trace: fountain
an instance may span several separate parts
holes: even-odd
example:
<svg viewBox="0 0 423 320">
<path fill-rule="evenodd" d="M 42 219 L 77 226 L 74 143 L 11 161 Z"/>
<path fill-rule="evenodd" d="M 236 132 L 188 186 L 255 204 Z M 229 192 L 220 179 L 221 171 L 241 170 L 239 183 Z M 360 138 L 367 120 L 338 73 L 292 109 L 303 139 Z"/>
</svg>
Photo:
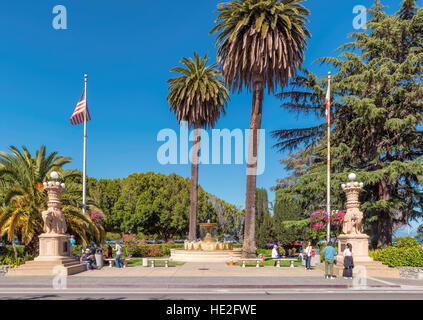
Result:
<svg viewBox="0 0 423 320">
<path fill-rule="evenodd" d="M 229 241 L 221 242 L 215 242 L 211 236 L 211 232 L 217 225 L 217 223 L 211 223 L 209 219 L 206 223 L 200 223 L 199 226 L 206 230 L 206 236 L 203 241 L 190 241 L 186 240 L 184 244 L 184 250 L 200 250 L 205 251 L 226 250 L 233 250 L 233 243 Z"/>
<path fill-rule="evenodd" d="M 184 243 L 184 249 L 172 249 L 170 259 L 177 261 L 208 261 L 212 262 L 229 261 L 232 257 L 241 257 L 241 249 L 233 249 L 233 244 L 231 241 L 217 242 L 212 238 L 211 233 L 212 230 L 217 227 L 217 223 L 214 223 L 209 220 L 205 223 L 199 223 L 200 227 L 206 230 L 206 237 L 201 241 L 190 241 L 186 240 Z"/>
</svg>

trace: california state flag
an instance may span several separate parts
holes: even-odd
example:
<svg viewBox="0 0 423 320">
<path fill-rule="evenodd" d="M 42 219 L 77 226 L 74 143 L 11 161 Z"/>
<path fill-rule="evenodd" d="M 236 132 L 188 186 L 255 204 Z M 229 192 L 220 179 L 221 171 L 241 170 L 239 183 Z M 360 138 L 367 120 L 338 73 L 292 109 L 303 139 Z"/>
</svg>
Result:
<svg viewBox="0 0 423 320">
<path fill-rule="evenodd" d="M 328 86 L 326 97 L 325 99 L 326 111 L 325 110 L 326 117 L 326 123 L 329 123 L 330 117 L 330 81 L 329 79 Z"/>
</svg>

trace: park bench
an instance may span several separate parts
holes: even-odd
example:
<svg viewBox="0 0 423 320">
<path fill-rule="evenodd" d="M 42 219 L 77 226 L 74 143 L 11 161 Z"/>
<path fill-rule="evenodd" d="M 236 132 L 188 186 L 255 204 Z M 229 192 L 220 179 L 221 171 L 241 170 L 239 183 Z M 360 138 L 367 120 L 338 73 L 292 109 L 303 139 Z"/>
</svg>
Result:
<svg viewBox="0 0 423 320">
<path fill-rule="evenodd" d="M 165 263 L 165 267 L 167 268 L 169 263 L 169 259 L 162 259 L 159 258 L 155 259 L 149 259 L 147 260 L 151 261 L 151 267 L 154 268 L 155 266 L 155 262 L 158 261 L 164 261 Z"/>
<path fill-rule="evenodd" d="M 287 258 L 283 258 L 279 259 L 271 259 L 277 262 L 276 267 L 280 267 L 280 261 L 290 261 L 290 267 L 292 268 L 296 267 L 294 266 L 294 262 L 298 260 L 299 259 L 291 258 L 293 259 Z"/>
<path fill-rule="evenodd" d="M 120 260 L 122 261 L 124 269 L 125 267 L 126 269 L 129 260 L 131 260 L 131 258 L 121 258 Z M 109 262 L 109 267 L 113 267 L 115 259 L 116 258 L 106 258 L 108 259 L 104 259 Z"/>
<path fill-rule="evenodd" d="M 260 267 L 260 263 L 263 263 L 261 256 L 260 258 L 242 258 L 240 259 L 242 263 L 242 267 L 245 268 L 246 264 L 246 262 L 251 261 L 255 261 L 256 263 L 256 267 L 258 268 Z"/>
</svg>

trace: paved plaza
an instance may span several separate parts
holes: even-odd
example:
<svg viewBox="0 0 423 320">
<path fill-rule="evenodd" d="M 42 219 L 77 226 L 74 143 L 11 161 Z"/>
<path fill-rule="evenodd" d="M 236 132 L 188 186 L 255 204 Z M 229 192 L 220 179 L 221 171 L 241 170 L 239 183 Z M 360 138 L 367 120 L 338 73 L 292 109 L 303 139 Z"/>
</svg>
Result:
<svg viewBox="0 0 423 320">
<path fill-rule="evenodd" d="M 352 299 L 423 299 L 423 280 L 388 279 L 368 277 L 364 286 L 362 282 L 358 288 L 354 281 L 341 278 L 330 280 L 324 279 L 323 271 L 316 269 L 307 272 L 303 267 L 288 268 L 262 267 L 258 268 L 252 267 L 242 268 L 237 266 L 231 267 L 223 263 L 195 263 L 191 262 L 181 266 L 165 268 L 161 267 L 152 268 L 139 266 L 122 269 L 105 267 L 103 269 L 80 273 L 66 278 L 66 289 L 53 289 L 53 277 L 10 277 L 6 276 L 0 278 L 0 299 L 160 299 L 205 299 L 253 299 L 258 300 L 289 299 L 321 299 L 325 297 L 336 299 L 341 299 L 347 296 Z"/>
</svg>

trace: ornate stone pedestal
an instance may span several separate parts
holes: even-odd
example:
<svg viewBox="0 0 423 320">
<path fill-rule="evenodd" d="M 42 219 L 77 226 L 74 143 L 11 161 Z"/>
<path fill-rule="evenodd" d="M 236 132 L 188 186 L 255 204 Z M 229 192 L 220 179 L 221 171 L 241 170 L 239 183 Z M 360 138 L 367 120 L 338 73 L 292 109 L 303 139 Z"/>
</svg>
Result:
<svg viewBox="0 0 423 320">
<path fill-rule="evenodd" d="M 340 254 L 338 256 L 338 261 L 342 263 L 342 254 L 346 247 L 346 244 L 349 243 L 352 245 L 354 256 L 354 262 L 365 262 L 374 261 L 369 257 L 368 252 L 369 240 L 369 236 L 365 234 L 349 235 L 342 234 L 338 238 L 338 249 Z"/>
<path fill-rule="evenodd" d="M 59 261 L 70 257 L 69 239 L 69 235 L 44 233 L 39 236 L 39 248 L 40 254 L 34 261 Z"/>
<path fill-rule="evenodd" d="M 399 270 L 395 268 L 391 268 L 379 262 L 373 260 L 368 254 L 369 240 L 369 236 L 363 232 L 363 214 L 359 209 L 360 205 L 359 198 L 359 194 L 364 184 L 362 183 L 355 182 L 356 176 L 354 173 L 349 175 L 350 182 L 342 185 L 342 188 L 346 194 L 347 198 L 347 202 L 346 205 L 347 209 L 343 225 L 343 232 L 338 238 L 338 249 L 337 264 L 334 268 L 334 272 L 341 276 L 343 271 L 343 252 L 349 242 L 352 246 L 353 258 L 355 267 L 353 271 L 355 276 L 359 275 L 364 276 L 374 276 L 392 278 L 399 278 Z"/>
<path fill-rule="evenodd" d="M 39 236 L 39 256 L 32 261 L 29 261 L 18 268 L 9 271 L 7 276 L 23 276 L 27 275 L 32 276 L 54 275 L 58 273 L 57 266 L 61 266 L 65 269 L 60 273 L 69 275 L 81 272 L 86 270 L 86 266 L 81 264 L 70 255 L 69 240 L 69 235 L 65 233 L 67 228 L 64 216 L 61 210 L 61 205 L 60 196 L 66 186 L 56 181 L 59 175 L 55 172 L 51 172 L 52 182 L 44 183 L 44 187 L 48 194 L 49 199 L 48 204 L 48 209 L 41 214 L 44 222 L 44 233 Z"/>
</svg>

